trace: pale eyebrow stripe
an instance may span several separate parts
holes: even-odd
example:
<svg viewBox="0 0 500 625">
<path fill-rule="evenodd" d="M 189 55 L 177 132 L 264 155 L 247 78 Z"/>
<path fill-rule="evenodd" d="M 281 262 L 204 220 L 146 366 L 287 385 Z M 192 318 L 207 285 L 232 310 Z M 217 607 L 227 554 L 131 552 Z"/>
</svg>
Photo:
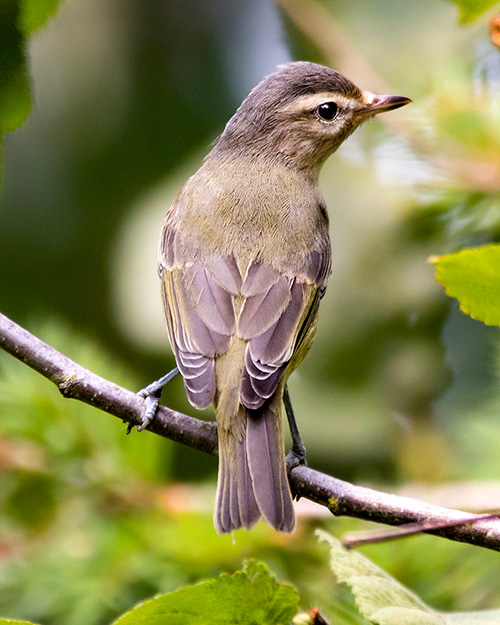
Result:
<svg viewBox="0 0 500 625">
<path fill-rule="evenodd" d="M 376 96 L 377 95 L 369 91 L 362 91 L 362 98 L 363 102 L 367 105 L 371 105 L 373 102 Z"/>
<path fill-rule="evenodd" d="M 334 102 L 338 105 L 343 108 L 355 109 L 360 107 L 360 101 L 353 97 L 351 98 L 335 92 L 320 92 L 299 97 L 281 109 L 286 112 L 295 113 L 301 112 L 305 110 L 313 110 L 323 103 L 330 102 Z"/>
</svg>

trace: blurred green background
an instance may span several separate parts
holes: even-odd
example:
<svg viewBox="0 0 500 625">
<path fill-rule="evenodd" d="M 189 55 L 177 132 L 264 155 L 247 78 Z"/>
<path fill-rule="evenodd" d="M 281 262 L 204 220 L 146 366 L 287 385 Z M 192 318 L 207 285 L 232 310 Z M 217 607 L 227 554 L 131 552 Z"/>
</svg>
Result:
<svg viewBox="0 0 500 625">
<path fill-rule="evenodd" d="M 157 243 L 164 213 L 185 179 L 196 170 L 212 142 L 248 91 L 278 64 L 297 59 L 323 62 L 346 74 L 363 89 L 408 95 L 415 103 L 364 126 L 326 163 L 320 179 L 332 223 L 333 275 L 321 308 L 318 336 L 310 355 L 289 383 L 311 465 L 341 478 L 407 493 L 445 505 L 473 509 L 500 508 L 500 355 L 498 331 L 464 316 L 436 283 L 426 257 L 500 239 L 500 51 L 489 42 L 488 21 L 494 9 L 467 26 L 459 23 L 457 6 L 444 0 L 405 3 L 392 0 L 314 0 L 183 2 L 179 0 L 64 0 L 53 18 L 30 38 L 27 49 L 33 111 L 21 129 L 4 135 L 0 239 L 0 310 L 78 362 L 132 389 L 139 389 L 175 366 L 164 328 L 156 269 Z M 276 535 L 265 527 L 217 538 L 211 524 L 217 460 L 145 433 L 127 436 L 120 421 L 61 397 L 51 384 L 2 352 L 0 362 L 0 616 L 31 618 L 49 625 L 104 624 L 138 600 L 225 570 L 240 568 L 243 557 L 262 557 L 281 578 L 297 583 L 306 607 L 326 604 L 339 622 L 356 622 L 344 591 L 335 591 L 326 569 L 326 550 L 317 546 L 311 530 L 320 522 L 339 534 L 362 524 L 329 519 L 318 506 L 304 506 L 298 532 L 290 538 Z M 428 537 L 367 550 L 370 555 L 438 608 L 465 609 L 500 606 L 498 555 Z M 191 414 L 180 379 L 173 381 L 163 395 L 165 404 Z"/>
</svg>

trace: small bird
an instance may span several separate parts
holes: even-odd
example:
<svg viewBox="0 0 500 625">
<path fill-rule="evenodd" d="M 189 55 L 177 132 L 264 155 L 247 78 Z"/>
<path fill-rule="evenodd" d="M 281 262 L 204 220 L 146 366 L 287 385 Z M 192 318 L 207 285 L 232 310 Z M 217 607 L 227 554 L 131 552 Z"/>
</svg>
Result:
<svg viewBox="0 0 500 625">
<path fill-rule="evenodd" d="M 189 178 L 172 204 L 164 220 L 159 247 L 159 271 L 169 339 L 192 406 L 202 409 L 214 402 L 218 427 L 219 468 L 214 523 L 217 532 L 221 534 L 243 527 L 249 529 L 261 518 L 278 531 L 293 532 L 295 522 L 282 433 L 282 405 L 288 377 L 308 353 L 315 335 L 319 303 L 324 294 L 331 271 L 331 251 L 328 214 L 318 186 L 318 172 L 325 161 L 361 123 L 379 113 L 406 105 L 412 100 L 402 96 L 378 95 L 362 90 L 331 68 L 307 62 L 294 62 L 280 66 L 255 87 L 234 114 L 197 172 Z M 290 464 L 304 461 L 299 449 Z"/>
</svg>

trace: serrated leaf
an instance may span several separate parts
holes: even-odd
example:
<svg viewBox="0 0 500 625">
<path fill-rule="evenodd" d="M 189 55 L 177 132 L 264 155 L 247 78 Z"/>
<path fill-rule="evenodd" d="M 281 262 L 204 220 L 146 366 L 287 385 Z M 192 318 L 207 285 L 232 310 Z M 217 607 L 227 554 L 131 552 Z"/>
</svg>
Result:
<svg viewBox="0 0 500 625">
<path fill-rule="evenodd" d="M 448 0 L 459 6 L 460 16 L 460 21 L 463 23 L 467 23 L 475 20 L 483 13 L 491 7 L 498 3 L 498 0 Z"/>
<path fill-rule="evenodd" d="M 428 259 L 436 266 L 436 278 L 445 288 L 447 294 L 458 299 L 461 310 L 475 319 L 482 321 L 488 325 L 500 325 L 500 245 L 493 244 L 474 249 L 467 249 L 456 253 Z"/>
<path fill-rule="evenodd" d="M 270 574 L 266 564 L 252 562 L 233 575 L 222 574 L 217 578 L 181 588 L 175 592 L 158 596 L 139 604 L 116 620 L 113 625 L 288 625 L 297 612 L 299 599 L 295 588 L 288 584 L 279 584 Z"/>
<path fill-rule="evenodd" d="M 322 531 L 317 531 L 320 540 L 329 543 L 331 551 L 330 566 L 339 583 L 344 583 L 349 586 L 353 594 L 357 607 L 364 618 L 378 625 L 487 625 L 500 624 L 500 610 L 463 613 L 446 613 L 435 610 L 426 604 L 416 595 L 360 553 L 345 549 L 337 539 Z"/>
<path fill-rule="evenodd" d="M 330 565 L 339 582 L 348 584 L 353 594 L 356 604 L 361 614 L 367 619 L 380 625 L 388 625 L 395 622 L 401 625 L 443 625 L 447 622 L 418 598 L 418 597 L 364 556 L 356 551 L 345 549 L 337 539 L 322 531 L 316 532 L 321 540 L 329 543 L 331 550 Z"/>
</svg>

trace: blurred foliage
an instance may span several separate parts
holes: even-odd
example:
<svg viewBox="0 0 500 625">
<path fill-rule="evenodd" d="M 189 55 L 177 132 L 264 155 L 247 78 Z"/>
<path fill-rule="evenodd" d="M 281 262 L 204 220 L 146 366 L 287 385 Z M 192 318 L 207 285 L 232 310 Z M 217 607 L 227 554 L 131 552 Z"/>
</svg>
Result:
<svg viewBox="0 0 500 625">
<path fill-rule="evenodd" d="M 26 44 L 26 38 L 56 7 L 55 1 L 6 2 L 0 6 L 0 131 L 21 125 L 30 107 L 26 61 L 27 48 L 34 111 L 20 130 L 4 135 L 4 191 L 0 213 L 0 287 L 2 311 L 84 366 L 134 390 L 171 368 L 155 271 L 157 238 L 168 205 L 243 97 L 261 77 L 292 57 L 324 62 L 350 76 L 360 87 L 409 94 L 415 103 L 362 128 L 326 164 L 319 183 L 331 212 L 334 272 L 320 312 L 318 338 L 310 356 L 289 383 L 312 465 L 343 478 L 397 489 L 402 482 L 420 488 L 419 497 L 443 503 L 442 483 L 451 482 L 451 506 L 475 508 L 500 507 L 493 480 L 500 472 L 500 344 L 497 331 L 463 315 L 434 282 L 426 257 L 500 241 L 500 53 L 489 43 L 486 13 L 470 26 L 458 27 L 454 5 L 436 0 L 402 3 L 386 0 L 361 0 L 354 5 L 337 0 L 279 0 L 280 15 L 268 0 L 194 1 L 187 12 L 183 1 L 64 0 L 57 15 Z M 239 568 L 249 556 L 267 562 L 273 575 L 296 585 L 303 610 L 318 604 L 338 624 L 362 623 L 348 591 L 332 585 L 325 552 L 312 535 L 312 528 L 322 524 L 337 534 L 363 526 L 356 521 L 301 517 L 296 535 L 280 537 L 260 523 L 252 532 L 218 537 L 211 526 L 216 460 L 145 433 L 126 436 L 123 423 L 79 403 L 62 399 L 51 384 L 5 354 L 0 354 L 0 615 L 33 620 L 48 625 L 106 625 L 138 601 Z M 477 610 L 500 605 L 498 554 L 429 537 L 366 548 L 372 559 L 438 610 Z M 165 403 L 189 412 L 181 382 L 175 380 L 164 393 Z M 476 17 L 490 2 L 458 2 L 463 20 Z"/>
<path fill-rule="evenodd" d="M 460 11 L 460 18 L 462 22 L 470 22 L 476 19 L 488 9 L 498 3 L 498 0 L 450 0 L 458 6 Z"/>
<path fill-rule="evenodd" d="M 26 40 L 27 36 L 44 24 L 47 20 L 56 10 L 59 0 L 4 0 L 0 5 L 0 151 L 2 135 L 6 131 L 12 131 L 19 127 L 25 120 L 31 109 L 30 88 L 26 62 Z"/>
<path fill-rule="evenodd" d="M 332 587 L 325 550 L 317 542 L 312 530 L 319 525 L 340 534 L 364 526 L 355 520 L 300 516 L 297 531 L 293 536 L 279 535 L 260 522 L 251 532 L 240 531 L 231 536 L 217 536 L 211 520 L 216 481 L 213 475 L 191 487 L 171 481 L 171 443 L 148 433 L 125 435 L 126 427 L 115 419 L 75 400 L 62 400 L 55 386 L 5 353 L 0 353 L 0 413 L 2 417 L 2 436 L 0 440 L 0 615 L 15 618 L 25 618 L 47 625 L 106 625 L 139 601 L 216 575 L 221 571 L 237 571 L 248 557 L 264 560 L 279 579 L 292 582 L 298 590 L 303 610 L 318 605 L 323 612 L 342 625 L 361 623 L 346 589 Z M 437 608 L 445 610 L 467 610 L 499 606 L 498 553 L 425 536 L 365 549 L 375 561 Z M 481 480 L 500 472 L 500 462 L 497 451 L 500 444 L 499 399 L 496 407 L 484 408 L 481 420 L 472 414 L 468 423 L 458 418 L 453 432 L 461 458 L 452 458 L 456 479 Z M 89 336 L 79 337 L 60 322 L 31 327 L 37 335 L 88 368 L 121 384 L 133 385 L 132 375 Z"/>
<path fill-rule="evenodd" d="M 31 34 L 46 23 L 48 19 L 54 15 L 61 0 L 17 0 L 19 7 L 19 18 L 18 25 L 22 32 L 26 34 Z"/>
<path fill-rule="evenodd" d="M 18 25 L 19 19 L 19 3 L 13 0 L 9 2 L 3 2 L 0 6 L 0 39 L 2 43 L 0 49 L 0 137 L 5 131 L 13 130 L 22 124 L 30 109 L 29 84 L 26 68 L 26 63 L 23 33 Z"/>
</svg>

